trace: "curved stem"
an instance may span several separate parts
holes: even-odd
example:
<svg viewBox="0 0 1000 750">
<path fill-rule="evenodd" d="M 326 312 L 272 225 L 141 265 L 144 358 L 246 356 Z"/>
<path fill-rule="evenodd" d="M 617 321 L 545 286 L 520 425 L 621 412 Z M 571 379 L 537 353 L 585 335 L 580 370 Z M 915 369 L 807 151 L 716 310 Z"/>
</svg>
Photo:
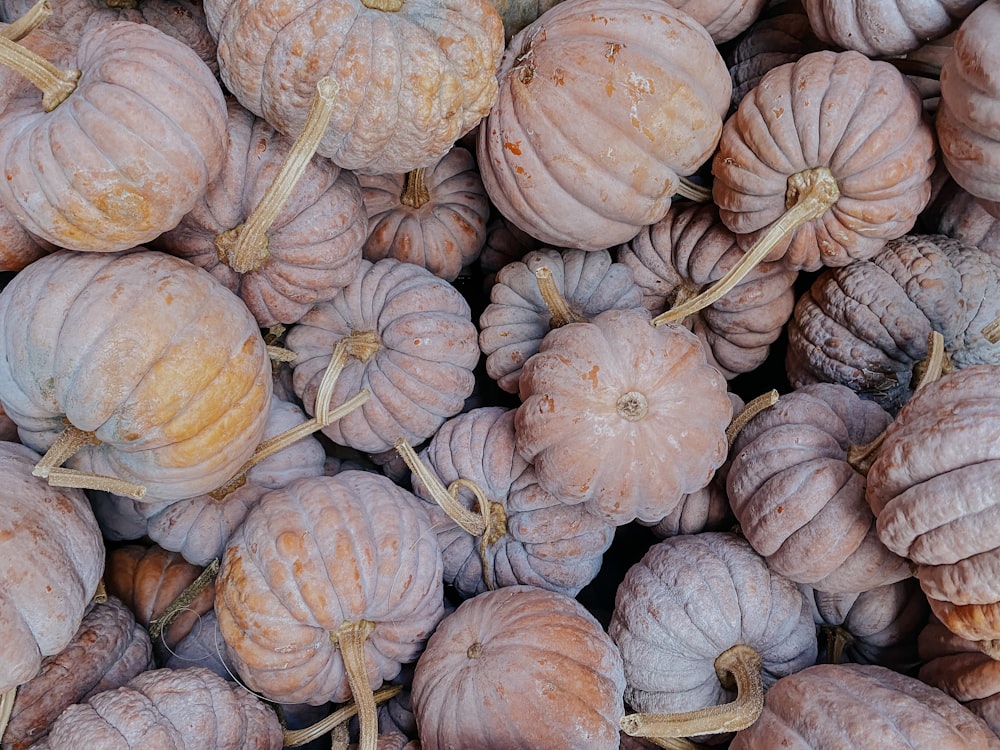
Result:
<svg viewBox="0 0 1000 750">
<path fill-rule="evenodd" d="M 161 639 L 164 630 L 206 590 L 217 578 L 220 567 L 220 561 L 217 557 L 203 570 L 195 580 L 182 590 L 180 594 L 170 603 L 162 614 L 151 621 L 148 628 L 150 638 L 155 642 Z"/>
<path fill-rule="evenodd" d="M 114 477 L 105 476 L 61 467 L 61 464 L 87 445 L 98 445 L 100 442 L 93 433 L 80 430 L 69 423 L 35 466 L 32 472 L 34 476 L 46 479 L 51 486 L 100 490 L 139 499 L 145 496 L 146 490 L 144 486 Z"/>
<path fill-rule="evenodd" d="M 51 15 L 52 11 L 50 0 L 38 0 L 31 8 L 0 31 L 0 36 L 16 42 L 38 27 Z"/>
<path fill-rule="evenodd" d="M 691 201 L 699 203 L 706 203 L 712 201 L 712 191 L 710 187 L 704 187 L 693 182 L 685 177 L 681 177 L 679 183 L 676 194 Z"/>
<path fill-rule="evenodd" d="M 370 9 L 391 12 L 395 12 L 400 10 L 403 4 L 404 0 L 361 0 L 361 4 Z"/>
<path fill-rule="evenodd" d="M 42 103 L 44 111 L 49 112 L 53 110 L 73 92 L 81 75 L 81 71 L 76 69 L 64 70 L 54 65 L 44 58 L 3 36 L 0 36 L 0 64 L 6 65 L 22 75 L 34 84 L 42 93 Z"/>
<path fill-rule="evenodd" d="M 0 738 L 2 738 L 5 732 L 12 714 L 16 696 L 17 686 L 0 695 Z"/>
<path fill-rule="evenodd" d="M 376 705 L 373 692 L 369 686 L 364 650 L 364 644 L 374 629 L 375 623 L 365 620 L 354 622 L 347 622 L 329 636 L 339 646 L 350 688 L 358 712 L 360 728 L 359 750 L 377 750 L 378 722 Z"/>
<path fill-rule="evenodd" d="M 536 269 L 534 273 L 541 296 L 551 314 L 549 325 L 552 330 L 573 322 L 584 322 L 585 318 L 574 311 L 570 306 L 555 282 L 550 269 L 543 266 Z"/>
<path fill-rule="evenodd" d="M 412 208 L 418 209 L 430 201 L 430 195 L 425 182 L 425 168 L 418 168 L 406 173 L 404 188 L 399 200 L 402 204 Z"/>
<path fill-rule="evenodd" d="M 756 650 L 743 644 L 737 644 L 723 652 L 715 661 L 715 669 L 724 685 L 730 675 L 734 681 L 737 692 L 736 699 L 729 703 L 691 711 L 666 714 L 630 714 L 623 717 L 620 723 L 622 731 L 631 736 L 664 738 L 671 737 L 687 737 L 731 732 L 746 728 L 755 722 L 763 709 L 764 692 L 761 676 L 761 656 Z"/>
<path fill-rule="evenodd" d="M 832 664 L 842 664 L 844 657 L 844 652 L 846 648 L 854 643 L 854 637 L 845 629 L 841 626 L 826 627 L 826 645 L 827 663 Z"/>
<path fill-rule="evenodd" d="M 731 448 L 743 428 L 758 414 L 776 403 L 779 398 L 779 393 L 775 388 L 749 401 L 734 416 L 726 430 L 726 435 L 728 443 Z"/>
<path fill-rule="evenodd" d="M 215 243 L 219 260 L 240 274 L 256 270 L 263 266 L 269 256 L 267 233 L 278 214 L 289 198 L 311 160 L 330 122 L 339 89 L 337 82 L 329 77 L 323 77 L 318 83 L 303 129 L 288 151 L 277 175 L 251 214 L 244 223 L 217 235 Z"/>
<path fill-rule="evenodd" d="M 284 740 L 283 747 L 298 747 L 306 744 L 320 737 L 324 734 L 343 724 L 358 713 L 357 702 L 351 702 L 313 725 L 297 730 L 285 730 L 283 734 Z M 380 689 L 373 693 L 374 703 L 378 705 L 396 696 L 402 692 L 402 685 L 391 685 Z"/>
<path fill-rule="evenodd" d="M 786 194 L 786 211 L 754 244 L 732 268 L 729 272 L 703 292 L 690 300 L 663 313 L 652 320 L 652 324 L 658 326 L 666 323 L 677 322 L 719 300 L 736 286 L 771 253 L 774 248 L 806 222 L 821 217 L 836 201 L 840 195 L 839 187 L 827 166 L 805 170 L 789 176 Z"/>
</svg>

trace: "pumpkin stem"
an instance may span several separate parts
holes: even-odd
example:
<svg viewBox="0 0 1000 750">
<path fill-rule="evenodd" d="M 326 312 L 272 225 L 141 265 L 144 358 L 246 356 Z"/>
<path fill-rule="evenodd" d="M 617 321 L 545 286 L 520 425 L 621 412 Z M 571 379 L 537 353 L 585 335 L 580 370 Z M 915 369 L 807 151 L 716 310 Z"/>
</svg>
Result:
<svg viewBox="0 0 1000 750">
<path fill-rule="evenodd" d="M 992 344 L 1000 343 L 1000 316 L 999 316 L 981 330 L 981 332 L 986 339 Z"/>
<path fill-rule="evenodd" d="M 539 291 L 543 300 L 551 314 L 549 324 L 550 328 L 555 329 L 573 322 L 584 322 L 585 318 L 577 313 L 572 309 L 554 281 L 553 274 L 549 268 L 542 266 L 534 271 Z"/>
<path fill-rule="evenodd" d="M 106 6 L 112 9 L 134 9 L 138 7 L 138 0 L 105 0 Z"/>
<path fill-rule="evenodd" d="M 668 750 L 698 750 L 703 747 L 684 738 L 644 738 L 648 741 L 658 747 Z"/>
<path fill-rule="evenodd" d="M 52 14 L 51 0 L 38 0 L 31 8 L 0 31 L 0 35 L 14 42 L 18 41 L 42 24 Z"/>
<path fill-rule="evenodd" d="M 694 202 L 701 203 L 706 203 L 712 200 L 712 193 L 711 188 L 704 187 L 693 182 L 685 177 L 681 177 L 675 194 Z"/>
<path fill-rule="evenodd" d="M 145 495 L 146 490 L 144 486 L 116 478 L 60 467 L 63 463 L 86 445 L 96 445 L 100 443 L 93 432 L 85 432 L 67 423 L 66 427 L 35 466 L 32 472 L 34 476 L 47 479 L 50 486 L 100 490 L 139 499 Z"/>
<path fill-rule="evenodd" d="M 93 603 L 98 604 L 102 604 L 108 602 L 108 595 L 105 582 L 104 582 L 103 576 L 99 581 L 92 599 Z"/>
<path fill-rule="evenodd" d="M 0 64 L 6 65 L 26 78 L 42 91 L 42 103 L 44 111 L 51 112 L 75 90 L 81 74 L 81 70 L 73 69 L 63 70 L 42 57 L 0 34 Z"/>
<path fill-rule="evenodd" d="M 488 547 L 496 542 L 507 533 L 506 512 L 500 503 L 490 501 L 483 490 L 475 482 L 462 478 L 456 479 L 447 488 L 420 458 L 405 439 L 401 438 L 395 442 L 395 448 L 410 470 L 425 487 L 433 499 L 455 523 L 472 536 L 480 538 L 479 550 L 485 584 L 490 591 L 495 588 L 489 560 Z M 460 489 L 468 489 L 476 498 L 478 514 L 466 508 L 459 500 Z"/>
<path fill-rule="evenodd" d="M 718 734 L 736 731 L 750 726 L 756 721 L 763 709 L 764 693 L 761 675 L 762 656 L 754 649 L 744 644 L 736 644 L 722 653 L 715 661 L 716 672 L 725 688 L 734 683 L 737 691 L 736 699 L 729 703 L 691 711 L 666 714 L 630 714 L 623 717 L 620 722 L 621 729 L 630 736 L 663 738 L 672 737 L 688 737 L 706 734 Z"/>
<path fill-rule="evenodd" d="M 430 194 L 425 182 L 425 168 L 417 168 L 407 173 L 405 179 L 404 189 L 399 200 L 402 204 L 412 208 L 418 209 L 430 201 Z"/>
<path fill-rule="evenodd" d="M 388 12 L 394 12 L 399 11 L 402 7 L 404 0 L 361 0 L 361 4 L 370 9 Z"/>
<path fill-rule="evenodd" d="M 652 324 L 658 326 L 666 323 L 677 322 L 719 300 L 741 282 L 778 244 L 806 222 L 819 218 L 840 198 L 839 186 L 828 167 L 820 166 L 793 174 L 788 178 L 786 194 L 786 211 L 754 244 L 732 268 L 728 273 L 696 297 L 661 314 L 652 320 Z"/>
<path fill-rule="evenodd" d="M 217 557 L 205 568 L 193 582 L 183 589 L 181 593 L 170 603 L 162 614 L 151 621 L 148 630 L 151 639 L 155 642 L 161 639 L 164 631 L 171 623 L 197 599 L 199 595 L 211 585 L 217 577 L 220 567 L 220 561 Z"/>
<path fill-rule="evenodd" d="M 369 686 L 364 649 L 365 643 L 375 627 L 375 623 L 365 620 L 354 622 L 345 622 L 336 632 L 331 632 L 330 637 L 340 649 L 350 689 L 356 705 L 359 718 L 360 730 L 359 750 L 377 750 L 378 722 L 376 705 L 373 692 Z"/>
<path fill-rule="evenodd" d="M 856 641 L 851 633 L 841 626 L 825 627 L 826 635 L 826 661 L 830 664 L 841 664 L 844 659 L 844 649 L 852 644 Z"/>
<path fill-rule="evenodd" d="M 310 162 L 330 122 L 339 90 L 339 84 L 329 76 L 320 79 L 302 130 L 287 152 L 277 175 L 251 214 L 244 223 L 221 233 L 214 240 L 219 260 L 238 273 L 247 273 L 261 268 L 269 258 L 268 239 L 267 232 L 292 193 Z"/>
<path fill-rule="evenodd" d="M 0 738 L 4 735 L 13 711 L 16 696 L 17 686 L 0 695 Z"/>
<path fill-rule="evenodd" d="M 747 403 L 734 416 L 726 430 L 727 442 L 731 448 L 742 430 L 756 415 L 773 405 L 779 400 L 779 394 L 776 388 L 759 396 Z"/>
<path fill-rule="evenodd" d="M 641 392 L 635 391 L 630 391 L 621 395 L 616 402 L 616 409 L 619 416 L 628 421 L 640 421 L 648 412 L 648 402 L 645 396 Z"/>
<path fill-rule="evenodd" d="M 347 348 L 347 354 L 365 364 L 378 352 L 381 347 L 381 343 L 377 331 L 353 331 L 349 336 L 345 337 Z"/>
<path fill-rule="evenodd" d="M 321 423 L 320 427 L 326 426 L 353 410 L 354 406 L 344 411 L 345 407 L 364 395 L 363 400 L 355 405 L 359 405 L 368 399 L 368 392 L 365 388 L 358 394 L 336 410 L 331 410 L 330 405 L 335 385 L 347 361 L 348 357 L 352 356 L 365 363 L 373 356 L 380 346 L 377 335 L 373 332 L 354 333 L 337 341 L 333 348 L 330 361 L 318 387 L 314 407 L 315 417 Z"/>
<path fill-rule="evenodd" d="M 293 362 L 297 357 L 296 353 L 286 348 L 274 345 L 267 345 L 266 348 L 269 358 L 272 362 L 283 363 Z"/>
<path fill-rule="evenodd" d="M 297 730 L 285 730 L 283 734 L 284 740 L 283 747 L 299 747 L 319 738 L 324 734 L 342 725 L 359 712 L 355 701 L 343 706 L 325 718 L 310 726 Z M 402 692 L 402 685 L 390 685 L 379 689 L 372 694 L 376 705 L 383 703 L 396 696 Z"/>
</svg>

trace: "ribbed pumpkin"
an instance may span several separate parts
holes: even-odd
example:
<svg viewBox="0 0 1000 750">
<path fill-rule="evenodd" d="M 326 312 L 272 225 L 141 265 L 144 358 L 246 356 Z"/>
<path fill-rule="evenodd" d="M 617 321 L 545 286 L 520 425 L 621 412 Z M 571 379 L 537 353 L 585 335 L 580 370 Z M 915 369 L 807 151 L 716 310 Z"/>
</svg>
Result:
<svg viewBox="0 0 1000 750">
<path fill-rule="evenodd" d="M 734 38 L 750 27 L 767 4 L 767 0 L 712 0 L 708 3 L 704 0 L 668 0 L 670 5 L 686 13 L 705 28 L 717 44 L 721 44 Z"/>
<path fill-rule="evenodd" d="M 942 188 L 932 207 L 934 212 L 927 217 L 931 224 L 931 231 L 952 237 L 967 245 L 973 245 L 995 258 L 1000 258 L 1000 220 L 995 217 L 970 193 L 960 188 L 954 182 L 950 182 Z"/>
<path fill-rule="evenodd" d="M 262 436 L 272 389 L 270 362 L 257 324 L 241 301 L 204 271 L 180 259 L 141 249 L 124 254 L 58 252 L 45 256 L 17 274 L 0 295 L 0 399 L 8 415 L 18 424 L 22 442 L 42 451 L 74 434 L 83 445 L 67 462 L 75 469 L 118 478 L 145 487 L 151 497 L 170 501 L 210 491 L 230 478 L 251 454 Z"/>
<path fill-rule="evenodd" d="M 68 69 L 52 71 L 64 85 L 43 100 L 38 91 L 24 93 L 9 103 L 0 120 L 0 201 L 28 231 L 62 247 L 101 252 L 125 250 L 151 240 L 176 224 L 197 201 L 220 170 L 226 149 L 224 97 L 212 72 L 190 47 L 149 25 L 121 20 L 88 28 L 79 41 L 59 63 Z M 77 80 L 72 71 L 82 72 Z"/>
<path fill-rule="evenodd" d="M 619 746 L 618 723 L 623 713 L 622 698 L 625 683 L 620 653 L 594 617 L 580 603 L 564 595 L 527 586 L 514 586 L 481 594 L 463 603 L 436 628 L 416 666 L 413 681 L 413 702 L 422 750 L 468 747 L 488 747 L 492 750 L 517 750 L 521 748 L 571 748 L 575 750 L 611 750 Z"/>
<path fill-rule="evenodd" d="M 441 0 L 336 0 L 321 7 L 302 1 L 291 3 L 250 0 L 211 0 L 204 4 L 209 26 L 217 40 L 221 79 L 246 108 L 271 123 L 280 133 L 293 134 L 300 130 L 313 88 L 320 77 L 329 75 L 340 83 L 343 94 L 318 151 L 346 169 L 372 173 L 401 173 L 434 163 L 485 116 L 497 97 L 496 71 L 503 48 L 503 22 L 489 0 L 470 0 L 458 4 Z"/>
<path fill-rule="evenodd" d="M 686 14 L 658 0 L 564 0 L 511 39 L 499 70 L 500 98 L 480 127 L 477 151 L 484 184 L 497 209 L 518 227 L 549 245 L 590 250 L 607 248 L 626 241 L 665 214 L 683 176 L 691 174 L 709 159 L 717 143 L 732 87 L 721 57 L 706 30 Z"/>
<path fill-rule="evenodd" d="M 335 443 L 368 452 L 388 451 L 401 438 L 416 446 L 432 435 L 446 419 L 460 412 L 474 385 L 474 370 L 479 358 L 476 327 L 472 324 L 470 307 L 457 289 L 422 267 L 388 257 L 375 263 L 363 261 L 356 277 L 331 300 L 316 305 L 286 334 L 286 346 L 298 354 L 293 365 L 293 385 L 308 414 L 316 414 L 316 393 L 329 364 L 334 345 L 344 338 L 352 355 L 337 380 L 330 402 L 341 404 L 364 388 L 369 390 L 372 398 L 360 408 L 322 430 Z"/>
</svg>

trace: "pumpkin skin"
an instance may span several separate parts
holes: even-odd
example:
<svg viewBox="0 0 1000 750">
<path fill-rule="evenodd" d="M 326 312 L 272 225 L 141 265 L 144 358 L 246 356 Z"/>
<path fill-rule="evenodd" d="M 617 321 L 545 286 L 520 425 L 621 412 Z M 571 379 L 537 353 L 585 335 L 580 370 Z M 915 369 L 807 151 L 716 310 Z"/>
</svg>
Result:
<svg viewBox="0 0 1000 750">
<path fill-rule="evenodd" d="M 0 180 L 0 201 L 28 231 L 58 246 L 78 250 L 106 252 L 123 251 L 151 240 L 176 225 L 197 201 L 220 170 L 226 149 L 225 102 L 217 79 L 192 49 L 148 24 L 116 21 L 88 28 L 68 59 L 59 62 L 83 71 L 74 92 L 51 112 L 44 112 L 38 91 L 15 98 L 0 118 L 0 165 L 5 179 Z"/>
<path fill-rule="evenodd" d="M 216 612 L 228 655 L 246 685 L 273 700 L 316 705 L 330 701 L 345 702 L 351 695 L 339 647 L 331 636 L 343 625 L 364 620 L 375 625 L 364 645 L 367 678 L 373 690 L 399 673 L 402 664 L 414 661 L 444 613 L 441 552 L 420 501 L 382 475 L 348 469 L 332 477 L 301 479 L 265 495 L 233 536 L 226 551 L 216 585 Z"/>
<path fill-rule="evenodd" d="M 335 0 L 321 8 L 303 1 L 262 3 L 255 0 L 211 0 L 204 4 L 209 28 L 217 40 L 221 80 L 245 107 L 285 134 L 299 133 L 318 79 L 330 75 L 340 84 L 340 94 L 331 122 L 317 151 L 344 168 L 372 174 L 405 172 L 434 163 L 485 116 L 497 98 L 496 72 L 504 44 L 502 19 L 488 0 L 407 0 L 396 13 L 371 9 L 359 0 Z"/>
<path fill-rule="evenodd" d="M 934 203 L 934 211 L 931 217 L 931 230 L 959 240 L 967 245 L 973 245 L 994 258 L 1000 258 L 1000 220 L 990 214 L 974 196 L 951 182 L 948 186 L 944 187 Z"/>
<path fill-rule="evenodd" d="M 49 736 L 35 747 L 39 750 L 73 747 L 118 747 L 129 750 L 151 747 L 163 750 L 279 750 L 283 744 L 282 730 L 275 711 L 240 686 L 228 682 L 206 669 L 194 667 L 180 670 L 160 669 L 141 673 L 120 689 L 105 691 L 92 697 L 86 702 L 70 706 L 53 724 Z"/>
<path fill-rule="evenodd" d="M 204 613 L 190 631 L 179 640 L 162 659 L 162 668 L 183 669 L 193 667 L 207 668 L 225 680 L 234 680 L 235 669 L 225 658 L 225 648 L 214 609 Z"/>
<path fill-rule="evenodd" d="M 67 706 L 86 700 L 92 695 L 121 686 L 143 671 L 154 668 L 150 639 L 145 629 L 136 622 L 130 610 L 115 597 L 109 597 L 106 602 L 94 604 L 84 616 L 77 632 L 65 649 L 43 660 L 39 674 L 18 688 L 11 718 L 0 746 L 5 750 L 24 750 L 47 734 L 49 727 Z"/>
<path fill-rule="evenodd" d="M 701 0 L 669 0 L 670 5 L 686 13 L 703 26 L 717 45 L 732 40 L 752 25 L 767 4 L 767 0 L 715 0 L 708 2 Z"/>
<path fill-rule="evenodd" d="M 525 363 L 520 380 L 520 404 L 515 419 L 517 449 L 524 459 L 534 463 L 539 484 L 565 503 L 586 503 L 617 526 L 635 520 L 658 521 L 674 509 L 684 495 L 706 486 L 729 452 L 725 432 L 733 413 L 722 375 L 707 363 L 698 338 L 678 325 L 652 326 L 647 313 L 637 310 L 607 310 L 586 323 L 572 323 L 552 331 L 543 340 L 539 351 Z M 700 405 L 696 414 L 688 408 L 691 403 Z"/>
<path fill-rule="evenodd" d="M 943 161 L 950 174 L 962 188 L 988 202 L 983 205 L 995 216 L 1000 215 L 1000 189 L 996 186 L 1000 178 L 1000 161 L 997 144 L 1000 121 L 1000 83 L 993 74 L 1000 62 L 1000 54 L 994 42 L 997 25 L 1000 21 L 1000 2 L 983 2 L 963 22 L 954 36 L 954 52 L 946 59 L 941 71 L 941 99 L 935 123 Z"/>
<path fill-rule="evenodd" d="M 280 170 L 293 142 L 231 99 L 227 99 L 229 146 L 223 169 L 204 194 L 177 226 L 159 237 L 154 246 L 206 269 L 245 302 L 261 327 L 295 323 L 314 303 L 331 298 L 337 291 L 351 281 L 358 270 L 367 224 L 360 187 L 356 176 L 323 158 L 310 159 L 293 191 L 267 230 L 267 258 L 259 268 L 241 274 L 220 260 L 215 241 L 216 236 L 240 225 L 249 217 Z"/>
<path fill-rule="evenodd" d="M 858 51 L 870 57 L 885 57 L 903 54 L 918 48 L 928 41 L 943 36 L 958 26 L 983 0 L 923 0 L 913 3 L 896 0 L 853 0 L 849 3 L 837 3 L 832 0 L 803 0 L 803 5 L 815 33 L 822 40 L 834 46 Z"/>
<path fill-rule="evenodd" d="M 738 643 L 751 647 L 761 655 L 761 679 L 766 690 L 780 677 L 814 664 L 817 656 L 816 633 L 808 603 L 793 583 L 772 571 L 744 540 L 729 532 L 705 532 L 668 538 L 650 547 L 641 560 L 629 569 L 618 588 L 608 632 L 622 653 L 627 683 L 624 700 L 635 710 L 650 713 L 672 713 L 728 703 L 736 696 L 721 685 L 714 663 L 722 653 Z"/>
<path fill-rule="evenodd" d="M 496 208 L 522 230 L 551 246 L 596 250 L 620 244 L 665 215 L 682 176 L 693 174 L 716 148 L 732 87 L 721 56 L 702 25 L 659 0 L 571 0 L 557 5 L 511 39 L 499 69 L 500 91 L 498 101 L 480 127 L 476 152 L 484 184 Z"/>
<path fill-rule="evenodd" d="M 627 266 L 614 262 L 609 251 L 556 250 L 548 247 L 527 253 L 520 261 L 512 262 L 501 268 L 490 291 L 490 301 L 479 317 L 479 345 L 486 357 L 486 372 L 506 392 L 517 393 L 522 364 L 537 352 L 546 334 L 556 325 L 553 314 L 541 294 L 535 272 L 544 267 L 551 271 L 553 284 L 574 313 L 586 320 L 608 309 L 641 309 L 640 290 Z"/>
<path fill-rule="evenodd" d="M 330 402 L 336 406 L 367 387 L 372 397 L 358 409 L 322 429 L 325 435 L 338 444 L 373 453 L 389 450 L 400 437 L 417 446 L 434 433 L 446 419 L 460 412 L 475 383 L 474 370 L 479 358 L 476 327 L 472 324 L 470 307 L 457 289 L 420 266 L 388 258 L 372 263 L 363 260 L 357 276 L 330 301 L 315 305 L 286 335 L 286 346 L 298 355 L 293 364 L 293 387 L 309 415 L 315 414 L 315 396 L 337 341 L 355 332 L 375 332 L 380 346 L 367 362 L 350 357 L 336 383 Z"/>
<path fill-rule="evenodd" d="M 527 586 L 513 586 L 482 594 L 464 602 L 437 627 L 416 665 L 413 680 L 413 704 L 422 750 L 462 747 L 489 747 L 493 750 L 552 747 L 599 750 L 619 747 L 618 723 L 623 714 L 622 696 L 625 685 L 621 656 L 596 619 L 581 604 L 564 595 Z"/>
<path fill-rule="evenodd" d="M 403 198 L 407 183 L 407 174 L 359 175 L 365 209 L 368 217 L 368 234 L 363 247 L 363 256 L 372 263 L 388 256 L 423 266 L 446 281 L 454 281 L 463 268 L 476 260 L 486 241 L 486 224 L 490 214 L 490 204 L 471 153 L 467 149 L 456 146 L 435 163 L 425 169 L 422 177 L 427 196 L 426 202 L 417 206 L 407 203 Z"/>
<path fill-rule="evenodd" d="M 815 665 L 780 680 L 766 693 L 763 713 L 754 725 L 737 733 L 730 750 L 769 750 L 780 747 L 796 750 L 832 750 L 836 748 L 876 746 L 890 750 L 990 750 L 1000 747 L 1000 742 L 981 719 L 946 694 L 915 679 L 878 665 Z"/>
<path fill-rule="evenodd" d="M 21 441 L 43 453 L 69 423 L 82 431 L 93 432 L 100 443 L 85 446 L 66 463 L 74 468 L 136 482 L 146 487 L 150 497 L 171 501 L 211 491 L 232 476 L 253 451 L 262 436 L 272 390 L 270 362 L 257 324 L 241 302 L 204 271 L 179 259 L 141 248 L 125 254 L 55 252 L 40 259 L 16 275 L 0 294 L 0 399 L 8 415 L 18 424 Z"/>
<path fill-rule="evenodd" d="M 876 534 L 875 519 L 865 499 L 866 477 L 847 462 L 849 447 L 872 442 L 888 425 L 892 417 L 875 403 L 863 400 L 847 387 L 833 384 L 814 384 L 782 396 L 777 403 L 754 417 L 743 429 L 734 443 L 727 484 L 730 502 L 744 536 L 774 571 L 797 583 L 807 583 L 819 590 L 834 593 L 857 593 L 910 577 L 908 562 L 887 550 Z"/>
<path fill-rule="evenodd" d="M 930 198 L 930 178 L 936 158 L 933 132 L 923 117 L 921 99 L 905 76 L 888 63 L 870 60 L 859 53 L 820 50 L 770 70 L 742 100 L 735 114 L 727 120 L 712 165 L 714 198 L 724 224 L 737 234 L 745 250 L 785 212 L 789 178 L 814 168 L 828 167 L 839 188 L 840 196 L 819 218 L 808 221 L 778 243 L 764 259 L 770 261 L 781 260 L 795 269 L 814 271 L 823 266 L 840 266 L 874 255 L 888 240 L 908 233 Z"/>
<path fill-rule="evenodd" d="M 498 12 L 504 24 L 505 39 L 508 43 L 512 36 L 562 0 L 489 0 Z"/>
<path fill-rule="evenodd" d="M 950 373 L 918 390 L 890 425 L 868 476 L 867 499 L 877 517 L 878 536 L 889 549 L 915 562 L 916 574 L 937 618 L 959 636 L 976 641 L 1000 638 L 996 614 L 1000 597 L 994 572 L 1000 556 L 1000 542 L 997 538 L 996 442 L 993 438 L 1000 422 L 995 404 L 1000 378 L 1000 366 L 980 364 Z"/>
</svg>

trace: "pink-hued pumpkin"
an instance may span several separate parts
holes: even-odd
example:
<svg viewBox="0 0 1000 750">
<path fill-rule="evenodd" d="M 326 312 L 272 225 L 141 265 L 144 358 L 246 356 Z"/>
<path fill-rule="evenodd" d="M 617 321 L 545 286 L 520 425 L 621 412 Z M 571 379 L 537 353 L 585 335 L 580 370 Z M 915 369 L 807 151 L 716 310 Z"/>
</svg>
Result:
<svg viewBox="0 0 1000 750">
<path fill-rule="evenodd" d="M 710 157 L 717 144 L 731 92 L 730 78 L 712 39 L 699 23 L 661 0 L 570 0 L 561 2 L 512 38 L 500 65 L 500 98 L 480 127 L 477 151 L 484 186 L 499 211 L 524 231 L 549 245 L 593 250 L 607 248 L 626 241 L 665 214 L 683 176 L 692 174 Z"/>
<path fill-rule="evenodd" d="M 707 362 L 699 340 L 685 328 L 671 324 L 654 328 L 645 310 L 606 310 L 588 322 L 570 323 L 547 334 L 538 352 L 525 363 L 520 379 L 521 404 L 515 419 L 517 449 L 524 458 L 534 464 L 539 484 L 565 503 L 586 502 L 597 513 L 619 525 L 633 520 L 658 521 L 671 512 L 686 494 L 706 486 L 729 452 L 725 432 L 733 413 L 724 377 Z"/>
<path fill-rule="evenodd" d="M 976 197 L 959 187 L 952 180 L 942 187 L 933 204 L 933 212 L 928 218 L 931 222 L 931 230 L 956 239 L 968 245 L 973 245 L 994 258 L 1000 259 L 1000 221 L 989 212 Z"/>
<path fill-rule="evenodd" d="M 625 684 L 620 653 L 594 617 L 580 603 L 564 595 L 528 586 L 514 586 L 483 593 L 466 601 L 441 622 L 417 663 L 413 680 L 413 703 L 422 750 L 481 747 L 493 750 L 518 750 L 522 748 L 586 748 L 590 750 L 612 750 L 619 745 L 618 723 L 623 713 L 622 697 Z"/>
<path fill-rule="evenodd" d="M 750 27 L 767 4 L 768 0 L 667 0 L 673 7 L 689 15 L 707 30 L 716 44 L 722 44 L 736 37 Z"/>
</svg>

